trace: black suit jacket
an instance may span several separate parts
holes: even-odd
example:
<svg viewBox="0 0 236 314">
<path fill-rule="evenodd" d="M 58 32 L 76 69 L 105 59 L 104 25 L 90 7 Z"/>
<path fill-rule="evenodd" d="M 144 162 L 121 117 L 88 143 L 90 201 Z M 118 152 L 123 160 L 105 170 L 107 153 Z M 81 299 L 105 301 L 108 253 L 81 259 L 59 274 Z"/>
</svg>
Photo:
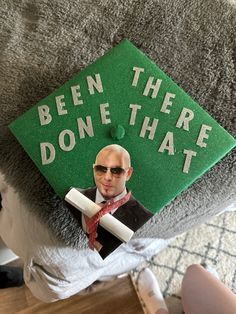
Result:
<svg viewBox="0 0 236 314">
<path fill-rule="evenodd" d="M 134 198 L 131 196 L 130 200 L 122 206 L 117 209 L 113 215 L 117 219 L 123 223 L 132 230 L 136 231 L 149 219 L 154 215 L 149 211 Z M 99 225 L 98 224 L 97 232 L 97 236 L 96 240 L 103 245 L 99 253 L 103 259 L 107 256 L 119 246 L 124 242 L 121 241 L 109 232 Z M 96 197 L 96 187 L 82 190 L 78 190 L 94 202 Z M 82 227 L 82 219 L 81 221 L 82 216 L 80 212 L 76 210 L 77 211 L 76 215 L 79 222 Z"/>
</svg>

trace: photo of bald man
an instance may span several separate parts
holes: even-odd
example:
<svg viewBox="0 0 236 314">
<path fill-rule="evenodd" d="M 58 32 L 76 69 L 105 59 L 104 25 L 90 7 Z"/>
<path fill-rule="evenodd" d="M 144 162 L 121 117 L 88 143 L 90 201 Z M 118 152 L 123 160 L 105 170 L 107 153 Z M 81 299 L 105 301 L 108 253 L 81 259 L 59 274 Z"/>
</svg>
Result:
<svg viewBox="0 0 236 314">
<path fill-rule="evenodd" d="M 98 152 L 93 165 L 93 171 L 95 187 L 86 189 L 79 189 L 80 192 L 97 204 L 103 204 L 110 200 L 119 201 L 126 197 L 127 193 L 129 192 L 126 187 L 126 183 L 131 177 L 133 173 L 133 169 L 131 165 L 131 160 L 129 152 L 121 146 L 116 144 L 112 144 L 104 147 Z M 124 204 L 117 208 L 115 208 L 109 213 L 135 232 L 149 219 L 154 215 L 149 211 L 131 195 L 128 201 Z M 99 253 L 103 259 L 123 243 L 123 242 L 99 225 L 98 224 L 96 238 L 94 245 L 95 248 Z M 85 232 L 87 232 L 86 217 L 78 211 L 75 213 L 78 220 L 78 215 L 80 215 L 80 222 L 82 227 Z"/>
</svg>

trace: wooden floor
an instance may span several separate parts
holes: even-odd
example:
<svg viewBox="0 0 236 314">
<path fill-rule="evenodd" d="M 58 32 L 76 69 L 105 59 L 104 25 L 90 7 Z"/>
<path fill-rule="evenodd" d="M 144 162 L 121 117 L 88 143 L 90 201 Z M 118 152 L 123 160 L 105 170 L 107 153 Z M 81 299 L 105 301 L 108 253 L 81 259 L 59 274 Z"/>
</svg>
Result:
<svg viewBox="0 0 236 314">
<path fill-rule="evenodd" d="M 112 281 L 103 283 L 96 286 L 96 291 L 82 295 L 76 295 L 68 299 L 49 304 L 43 303 L 34 298 L 30 291 L 26 286 L 16 288 L 0 289 L 0 314 L 52 314 L 56 313 L 67 314 L 112 314 L 142 314 L 143 312 L 133 286 L 129 277 L 123 277 Z"/>
</svg>

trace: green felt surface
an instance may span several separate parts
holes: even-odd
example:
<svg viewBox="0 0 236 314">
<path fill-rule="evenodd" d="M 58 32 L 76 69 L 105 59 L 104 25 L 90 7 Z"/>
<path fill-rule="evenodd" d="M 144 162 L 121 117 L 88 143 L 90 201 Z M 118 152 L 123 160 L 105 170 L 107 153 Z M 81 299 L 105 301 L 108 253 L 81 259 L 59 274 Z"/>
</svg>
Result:
<svg viewBox="0 0 236 314">
<path fill-rule="evenodd" d="M 212 166 L 236 145 L 236 140 L 231 136 L 193 100 L 146 56 L 132 44 L 126 39 L 119 44 L 52 93 L 10 124 L 10 129 L 59 196 L 64 197 L 71 186 L 84 188 L 94 186 L 92 168 L 96 155 L 101 148 L 109 144 L 116 143 L 126 148 L 130 154 L 134 172 L 127 186 L 141 203 L 154 213 L 160 209 Z M 41 156 L 40 143 L 49 142 L 55 148 L 55 158 L 51 163 L 43 165 Z M 176 126 L 184 106 L 194 114 L 194 118 L 189 122 L 189 130 Z M 95 80 L 95 74 L 100 74 L 103 92 L 95 90 L 93 95 L 89 93 L 87 81 L 87 76 L 92 76 Z M 153 85 L 157 79 L 162 80 L 156 97 L 152 98 L 152 89 L 147 96 L 143 95 L 149 77 L 154 77 Z M 91 120 L 93 135 L 85 133 L 82 139 L 78 128 L 77 119 L 81 118 L 87 124 L 86 116 Z M 149 117 L 149 126 L 153 123 L 154 119 L 159 119 L 152 139 L 150 134 L 147 130 L 144 137 L 140 136 L 145 117 Z M 51 119 L 50 123 L 41 126 L 38 110 L 43 105 L 48 106 Z M 81 97 L 77 97 L 83 104 L 74 105 L 70 87 L 80 85 Z M 201 147 L 196 144 L 202 124 L 211 127 L 204 133 L 208 136 L 201 140 L 207 147 Z M 189 168 L 187 173 L 183 171 L 186 155 L 183 150 L 194 151 L 196 155 L 192 157 Z M 173 104 L 166 107 L 169 113 L 161 111 L 166 93 L 171 93 L 176 95 L 171 100 Z M 134 124 L 130 124 L 131 112 L 130 104 L 142 106 L 137 111 Z M 167 133 L 173 138 L 173 154 L 171 154 L 170 142 L 166 141 L 163 152 L 159 152 Z M 132 67 L 144 68 L 144 72 L 140 73 L 136 86 L 132 86 L 135 72 Z M 61 109 L 63 114 L 59 116 L 55 96 L 65 95 L 62 99 L 63 105 Z M 110 112 L 106 114 L 107 124 L 102 124 L 100 105 L 106 103 L 104 110 Z M 70 147 L 69 134 L 62 138 L 63 130 L 69 130 L 70 137 L 75 139 L 75 144 Z M 59 144 L 59 137 L 60 133 L 65 146 L 69 147 L 69 151 L 63 150 Z"/>
</svg>

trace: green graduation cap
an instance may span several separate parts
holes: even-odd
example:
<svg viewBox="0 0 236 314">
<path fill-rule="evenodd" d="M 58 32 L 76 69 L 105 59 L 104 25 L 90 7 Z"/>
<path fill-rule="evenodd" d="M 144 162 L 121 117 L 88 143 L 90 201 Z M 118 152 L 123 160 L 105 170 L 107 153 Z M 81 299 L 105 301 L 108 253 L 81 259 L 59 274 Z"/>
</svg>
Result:
<svg viewBox="0 0 236 314">
<path fill-rule="evenodd" d="M 132 195 L 146 208 L 153 213 L 158 211 L 211 167 L 236 145 L 236 140 L 225 130 L 155 64 L 128 40 L 123 40 L 120 44 L 113 48 L 74 77 L 12 122 L 9 127 L 17 139 L 56 192 L 63 199 L 71 187 L 87 188 L 94 186 L 93 171 L 93 166 L 97 153 L 108 144 L 118 144 L 126 149 L 130 153 L 133 170 L 133 174 L 127 184 L 127 188 L 132 191 Z"/>
</svg>

